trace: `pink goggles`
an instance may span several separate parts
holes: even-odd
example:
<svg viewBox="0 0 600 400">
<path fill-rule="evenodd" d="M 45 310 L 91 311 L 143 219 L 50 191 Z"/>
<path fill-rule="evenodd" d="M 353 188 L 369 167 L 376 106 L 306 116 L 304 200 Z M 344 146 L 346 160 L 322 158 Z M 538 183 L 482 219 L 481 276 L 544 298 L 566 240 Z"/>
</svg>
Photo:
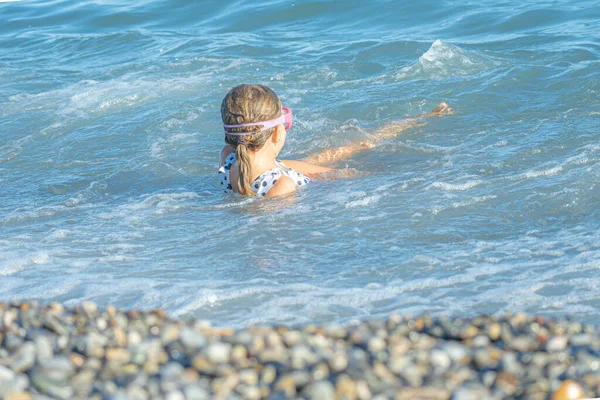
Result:
<svg viewBox="0 0 600 400">
<path fill-rule="evenodd" d="M 287 130 L 292 127 L 292 110 L 286 107 L 282 107 L 282 115 L 278 118 L 273 120 L 261 122 L 250 123 L 235 125 L 224 125 L 225 130 L 225 134 L 236 136 L 241 136 L 255 134 L 274 127 L 281 124 L 284 124 L 284 128 Z M 229 128 L 237 128 L 244 127 L 257 126 L 262 124 L 262 129 L 258 132 L 241 132 L 235 133 L 226 131 Z"/>
</svg>

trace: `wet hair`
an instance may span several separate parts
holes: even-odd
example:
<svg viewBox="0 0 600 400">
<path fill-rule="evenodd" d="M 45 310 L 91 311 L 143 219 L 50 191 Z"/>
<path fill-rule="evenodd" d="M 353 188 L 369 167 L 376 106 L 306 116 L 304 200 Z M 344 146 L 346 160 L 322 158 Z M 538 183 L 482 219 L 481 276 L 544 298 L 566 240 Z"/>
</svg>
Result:
<svg viewBox="0 0 600 400">
<path fill-rule="evenodd" d="M 254 84 L 242 84 L 231 89 L 224 98 L 221 105 L 221 114 L 224 125 L 234 125 L 266 121 L 278 118 L 282 112 L 282 104 L 276 94 L 266 86 Z M 248 127 L 226 128 L 225 142 L 234 148 L 239 168 L 238 185 L 238 191 L 242 194 L 253 195 L 249 173 L 250 167 L 249 152 L 254 152 L 262 148 L 277 127 L 260 132 L 262 125 Z M 235 133 L 246 132 L 255 132 L 257 133 L 240 136 L 228 135 L 227 132 Z"/>
</svg>

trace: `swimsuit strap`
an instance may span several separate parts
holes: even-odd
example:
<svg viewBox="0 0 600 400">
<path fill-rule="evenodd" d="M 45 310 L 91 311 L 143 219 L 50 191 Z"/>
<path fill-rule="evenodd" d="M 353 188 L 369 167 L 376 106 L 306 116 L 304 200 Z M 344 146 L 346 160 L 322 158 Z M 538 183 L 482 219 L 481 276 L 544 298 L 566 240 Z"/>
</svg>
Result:
<svg viewBox="0 0 600 400">
<path fill-rule="evenodd" d="M 277 166 L 281 169 L 282 173 L 291 179 L 299 187 L 307 185 L 310 181 L 310 179 L 302 174 L 291 168 L 287 166 L 283 163 L 277 160 L 276 159 Z"/>
<path fill-rule="evenodd" d="M 262 174 L 253 181 L 251 185 L 252 190 L 259 196 L 265 196 L 268 192 L 276 183 L 281 176 L 282 172 L 281 168 L 277 167 L 267 171 Z"/>
<path fill-rule="evenodd" d="M 231 183 L 229 180 L 229 174 L 231 167 L 236 160 L 236 156 L 235 152 L 231 152 L 226 159 L 223 165 L 219 168 L 218 173 L 220 180 L 220 184 L 225 193 L 229 193 L 233 191 Z"/>
<path fill-rule="evenodd" d="M 276 167 L 263 173 L 252 182 L 251 189 L 255 192 L 257 196 L 265 196 L 268 192 L 276 183 L 283 174 L 289 178 L 299 187 L 307 185 L 310 181 L 310 179 L 281 162 L 276 159 Z M 236 162 L 236 155 L 233 151 L 226 159 L 223 165 L 219 168 L 218 173 L 220 180 L 220 184 L 225 193 L 233 192 L 231 182 L 229 182 L 229 174 L 231 167 Z"/>
</svg>

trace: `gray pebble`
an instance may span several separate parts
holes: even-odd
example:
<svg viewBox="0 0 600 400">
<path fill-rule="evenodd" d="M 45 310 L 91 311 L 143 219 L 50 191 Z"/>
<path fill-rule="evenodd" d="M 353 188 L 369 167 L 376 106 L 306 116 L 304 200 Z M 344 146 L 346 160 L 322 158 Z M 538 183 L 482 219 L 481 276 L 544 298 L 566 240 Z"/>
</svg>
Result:
<svg viewBox="0 0 600 400">
<path fill-rule="evenodd" d="M 49 316 L 45 321 L 44 323 L 44 327 L 60 336 L 65 336 L 69 334 L 68 330 L 62 324 L 57 317 L 53 316 Z"/>
<path fill-rule="evenodd" d="M 482 348 L 478 348 L 475 352 L 473 358 L 475 365 L 480 369 L 485 369 L 493 367 L 496 363 L 494 362 L 488 349 Z"/>
<path fill-rule="evenodd" d="M 189 385 L 185 386 L 184 391 L 185 396 L 187 400 L 208 400 L 210 397 L 209 392 L 199 384 Z"/>
<path fill-rule="evenodd" d="M 83 301 L 81 305 L 83 309 L 88 316 L 92 316 L 96 314 L 97 310 L 97 306 L 94 302 L 90 301 Z"/>
<path fill-rule="evenodd" d="M 508 353 L 504 353 L 500 362 L 499 368 L 504 371 L 508 373 L 516 376 L 520 376 L 523 370 L 523 368 L 517 360 L 517 358 L 515 354 L 511 352 L 506 352 Z"/>
<path fill-rule="evenodd" d="M 314 382 L 307 386 L 301 393 L 302 396 L 310 400 L 324 400 L 335 399 L 335 389 L 332 383 L 328 381 L 317 381 L 319 382 Z"/>
<path fill-rule="evenodd" d="M 480 385 L 471 385 L 459 388 L 452 393 L 450 400 L 476 400 L 487 399 L 491 398 L 491 392 L 486 388 Z"/>
<path fill-rule="evenodd" d="M 288 375 L 292 380 L 296 386 L 297 387 L 301 387 L 305 386 L 309 383 L 311 382 L 311 378 L 310 374 L 306 371 L 294 371 Z"/>
<path fill-rule="evenodd" d="M 14 379 L 15 375 L 14 371 L 4 366 L 0 365 L 0 381 L 8 381 Z"/>
<path fill-rule="evenodd" d="M 41 361 L 50 358 L 54 355 L 53 350 L 53 343 L 50 337 L 40 335 L 40 336 L 36 337 L 34 341 L 36 348 L 36 352 L 38 361 Z"/>
<path fill-rule="evenodd" d="M 399 375 L 406 380 L 409 385 L 413 387 L 420 387 L 423 383 L 424 376 L 421 373 L 420 369 L 414 364 L 408 364 L 403 370 L 399 372 Z M 373 386 L 371 381 L 369 386 Z"/>
<path fill-rule="evenodd" d="M 441 350 L 437 349 L 431 350 L 430 359 L 432 366 L 437 370 L 442 372 L 447 370 L 451 365 L 452 361 L 449 355 L 445 352 Z"/>
<path fill-rule="evenodd" d="M 486 336 L 481 335 L 477 335 L 473 340 L 473 346 L 476 347 L 484 347 L 489 345 L 490 343 L 490 338 Z"/>
<path fill-rule="evenodd" d="M 54 378 L 58 380 L 67 379 L 72 376 L 75 370 L 73 365 L 69 359 L 66 356 L 61 355 L 45 360 L 38 365 L 48 374 Z"/>
<path fill-rule="evenodd" d="M 193 349 L 198 349 L 203 347 L 207 344 L 207 340 L 205 335 L 201 333 L 190 327 L 185 326 L 181 330 L 180 335 L 180 339 L 183 345 L 188 348 Z"/>
<path fill-rule="evenodd" d="M 171 320 L 164 312 L 118 311 L 112 307 L 102 312 L 91 302 L 71 310 L 54 306 L 41 308 L 33 302 L 22 306 L 0 303 L 0 399 L 8 393 L 32 394 L 36 399 L 92 398 L 97 399 L 208 399 L 217 397 L 230 399 L 289 398 L 295 396 L 312 399 L 344 398 L 355 399 L 420 398 L 467 400 L 473 398 L 550 398 L 563 380 L 576 380 L 590 396 L 600 396 L 600 355 L 600 332 L 593 327 L 568 320 L 547 320 L 522 314 L 503 317 L 482 316 L 462 319 L 446 317 L 393 318 L 360 322 L 347 327 L 310 325 L 299 329 L 287 327 L 253 327 L 246 329 L 215 328 L 203 321 L 182 322 Z"/>
<path fill-rule="evenodd" d="M 80 351 L 84 354 L 88 356 L 102 356 L 105 347 L 108 341 L 107 337 L 104 336 L 92 331 L 85 335 L 79 338 L 77 346 Z"/>
<path fill-rule="evenodd" d="M 440 346 L 440 349 L 449 356 L 454 363 L 459 363 L 468 356 L 468 349 L 464 345 L 454 342 L 450 341 L 445 343 Z"/>
<path fill-rule="evenodd" d="M 31 342 L 25 342 L 17 352 L 15 355 L 13 360 L 10 365 L 11 369 L 15 371 L 20 372 L 27 371 L 32 368 L 35 363 L 36 353 L 36 349 L 35 345 Z"/>
<path fill-rule="evenodd" d="M 73 395 L 74 389 L 69 380 L 69 375 L 65 373 L 67 371 L 55 370 L 51 369 L 50 366 L 46 367 L 40 365 L 34 368 L 31 374 L 31 380 L 33 385 L 42 393 L 61 399 L 70 399 Z"/>
<path fill-rule="evenodd" d="M 181 380 L 184 371 L 184 367 L 179 363 L 171 362 L 164 366 L 160 369 L 160 373 L 161 379 L 169 381 L 177 381 Z"/>
<path fill-rule="evenodd" d="M 302 335 L 300 332 L 291 330 L 292 331 L 285 332 L 283 336 L 283 339 L 287 347 L 292 347 L 302 342 Z"/>
<path fill-rule="evenodd" d="M 17 393 L 25 391 L 29 384 L 29 380 L 26 374 L 16 374 L 12 371 L 6 367 L 0 366 L 0 398 L 9 393 Z"/>
<path fill-rule="evenodd" d="M 179 391 L 171 391 L 167 393 L 165 397 L 165 400 L 186 400 L 184 394 Z"/>
<path fill-rule="evenodd" d="M 556 352 L 563 351 L 567 346 L 568 342 L 568 338 L 564 336 L 554 336 L 549 339 L 546 344 L 546 350 L 549 352 Z"/>
<path fill-rule="evenodd" d="M 301 369 L 306 368 L 315 364 L 319 361 L 319 358 L 308 346 L 301 344 L 294 346 L 291 350 L 291 359 L 292 367 L 297 369 Z"/>
<path fill-rule="evenodd" d="M 581 333 L 583 334 L 578 334 L 574 335 L 569 338 L 569 345 L 574 346 L 587 346 L 591 345 L 593 341 L 593 337 L 589 334 L 587 334 Z"/>
<path fill-rule="evenodd" d="M 238 332 L 237 332 L 233 335 L 229 337 L 225 338 L 225 341 L 233 345 L 238 344 L 238 345 L 242 345 L 248 347 L 253 343 L 254 337 L 250 332 L 246 331 L 240 331 Z"/>
<path fill-rule="evenodd" d="M 498 375 L 493 371 L 486 371 L 482 376 L 482 380 L 483 384 L 487 387 L 491 387 L 494 383 L 496 379 L 496 375 Z"/>
<path fill-rule="evenodd" d="M 12 333 L 7 333 L 4 338 L 3 345 L 8 351 L 8 352 L 13 353 L 19 350 L 24 343 L 24 342 L 23 338 Z"/>
<path fill-rule="evenodd" d="M 230 357 L 231 351 L 231 345 L 226 343 L 211 343 L 206 350 L 206 355 L 208 359 L 214 363 L 224 363 L 228 362 Z"/>
<path fill-rule="evenodd" d="M 332 371 L 337 372 L 338 372 L 342 371 L 346 369 L 348 365 L 348 356 L 345 352 L 337 351 L 329 358 L 329 365 Z"/>
<path fill-rule="evenodd" d="M 126 396 L 127 394 L 128 399 L 142 400 L 146 400 L 150 398 L 146 390 L 141 386 L 136 385 L 132 384 L 129 384 L 126 391 Z"/>
<path fill-rule="evenodd" d="M 368 348 L 370 352 L 375 353 L 373 352 L 378 352 L 384 350 L 387 346 L 386 341 L 379 337 L 373 337 L 369 339 L 368 344 Z"/>
</svg>

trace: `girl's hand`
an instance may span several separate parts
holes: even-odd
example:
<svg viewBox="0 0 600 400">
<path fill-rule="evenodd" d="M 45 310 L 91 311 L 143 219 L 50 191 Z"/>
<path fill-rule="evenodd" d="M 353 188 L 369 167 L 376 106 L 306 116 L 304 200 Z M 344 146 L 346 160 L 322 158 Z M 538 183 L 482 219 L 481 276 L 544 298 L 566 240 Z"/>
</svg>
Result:
<svg viewBox="0 0 600 400">
<path fill-rule="evenodd" d="M 443 115 L 452 114 L 454 110 L 445 102 L 441 102 L 437 107 L 432 110 L 431 114 L 434 115 Z"/>
<path fill-rule="evenodd" d="M 330 180 L 335 180 L 352 178 L 361 175 L 365 175 L 356 169 L 347 166 L 342 169 L 334 169 L 326 173 L 319 174 L 319 179 Z"/>
</svg>

